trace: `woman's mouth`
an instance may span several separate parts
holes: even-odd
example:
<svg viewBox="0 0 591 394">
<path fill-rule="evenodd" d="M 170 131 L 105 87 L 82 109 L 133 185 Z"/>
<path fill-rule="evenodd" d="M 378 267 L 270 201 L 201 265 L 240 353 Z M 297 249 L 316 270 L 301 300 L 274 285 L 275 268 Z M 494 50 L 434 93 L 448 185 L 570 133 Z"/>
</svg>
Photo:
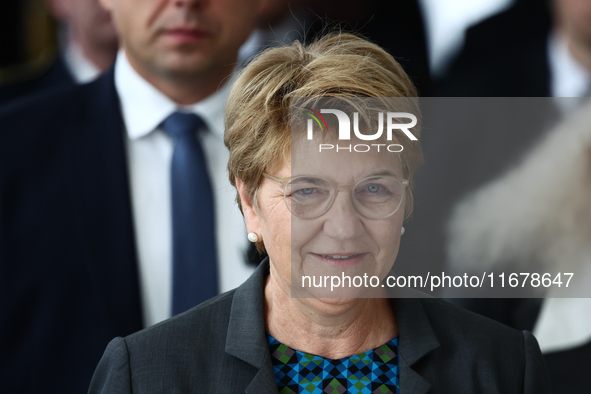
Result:
<svg viewBox="0 0 591 394">
<path fill-rule="evenodd" d="M 359 263 L 364 258 L 367 253 L 353 253 L 341 254 L 343 253 L 335 254 L 322 254 L 312 253 L 312 255 L 321 261 L 325 264 L 332 267 L 343 268 L 355 265 Z"/>
</svg>

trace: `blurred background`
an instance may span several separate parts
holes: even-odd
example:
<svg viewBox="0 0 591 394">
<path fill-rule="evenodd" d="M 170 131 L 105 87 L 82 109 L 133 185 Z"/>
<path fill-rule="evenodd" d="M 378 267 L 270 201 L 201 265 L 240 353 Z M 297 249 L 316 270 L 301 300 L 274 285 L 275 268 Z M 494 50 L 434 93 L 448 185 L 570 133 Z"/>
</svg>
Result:
<svg viewBox="0 0 591 394">
<path fill-rule="evenodd" d="M 28 79 L 42 72 L 51 63 L 57 52 L 57 37 L 58 23 L 49 11 L 47 4 L 42 0 L 8 0 L 0 3 L 0 33 L 2 38 L 0 42 L 0 84 L 4 85 Z"/>
<path fill-rule="evenodd" d="M 296 19 L 309 29 L 318 30 L 318 19 L 332 24 L 339 23 L 343 26 L 365 34 L 378 43 L 391 51 L 402 63 L 418 85 L 423 95 L 433 94 L 431 80 L 443 80 L 453 68 L 454 60 L 471 61 L 484 54 L 483 45 L 493 43 L 497 50 L 508 44 L 514 45 L 549 29 L 549 2 L 530 0 L 372 0 L 368 1 L 350 0 L 292 1 L 273 0 L 277 5 L 260 25 L 272 25 L 282 18 Z M 63 13 L 64 8 L 70 7 L 71 0 L 4 0 L 0 6 L 0 87 L 29 81 L 46 73 L 59 55 L 65 44 L 68 25 L 76 24 L 74 20 L 85 16 Z M 466 30 L 494 15 L 498 16 L 474 34 L 473 42 L 466 39 Z M 79 0 L 89 8 L 95 7 L 96 0 Z M 513 8 L 508 16 L 503 13 Z"/>
</svg>

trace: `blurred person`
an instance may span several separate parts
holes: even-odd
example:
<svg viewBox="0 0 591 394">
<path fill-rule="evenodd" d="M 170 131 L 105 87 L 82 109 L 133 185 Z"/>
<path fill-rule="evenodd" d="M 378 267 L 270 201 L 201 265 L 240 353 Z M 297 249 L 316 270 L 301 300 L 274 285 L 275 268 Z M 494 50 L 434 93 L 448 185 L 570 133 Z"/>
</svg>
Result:
<svg viewBox="0 0 591 394">
<path fill-rule="evenodd" d="M 455 205 L 469 194 L 495 179 L 520 162 L 528 151 L 555 125 L 584 101 L 591 91 L 591 68 L 586 65 L 584 53 L 591 54 L 591 35 L 589 29 L 591 22 L 591 3 L 585 1 L 555 0 L 546 4 L 530 0 L 517 0 L 511 8 L 469 29 L 464 48 L 448 75 L 438 86 L 437 93 L 442 96 L 463 97 L 554 97 L 552 100 L 530 100 L 527 107 L 540 107 L 531 111 L 529 124 L 517 133 L 510 128 L 500 127 L 494 130 L 495 139 L 483 139 L 483 122 L 477 120 L 473 127 L 436 129 L 424 147 L 426 157 L 438 163 L 438 167 L 426 168 L 419 176 L 419 187 L 416 191 L 417 198 L 425 208 L 408 225 L 409 232 L 399 260 L 409 262 L 419 253 L 422 261 L 446 261 L 446 224 Z M 480 300 L 481 306 L 470 305 L 471 309 L 516 328 L 530 327 L 521 320 L 535 321 L 535 314 L 523 313 L 521 302 L 494 300 Z M 457 172 L 465 172 L 464 168 L 472 168 L 471 175 L 452 179 L 453 187 L 439 188 L 435 197 L 432 181 Z M 453 149 L 460 143 L 469 148 L 459 152 Z M 513 102 L 506 100 L 501 106 L 510 110 Z M 437 225 L 433 227 L 433 214 L 438 215 Z M 429 249 L 422 246 L 427 238 L 430 245 Z M 431 232 L 432 236 L 426 238 L 424 230 Z M 471 106 L 479 106 L 475 100 Z"/>
<path fill-rule="evenodd" d="M 415 260 L 437 262 L 445 268 L 459 264 L 460 245 L 466 246 L 462 239 L 470 230 L 452 233 L 447 232 L 450 221 L 457 220 L 455 212 L 469 201 L 471 195 L 484 193 L 501 178 L 510 178 L 511 171 L 520 171 L 523 161 L 529 161 L 530 153 L 561 119 L 568 118 L 573 110 L 580 105 L 591 90 L 591 70 L 584 54 L 591 54 L 589 27 L 591 23 L 591 3 L 587 1 L 554 0 L 549 2 L 517 0 L 512 8 L 468 29 L 464 48 L 446 77 L 438 85 L 436 95 L 456 97 L 499 97 L 497 104 L 508 111 L 515 102 L 502 97 L 537 97 L 528 101 L 528 107 L 534 107 L 529 116 L 519 116 L 529 121 L 520 128 L 498 127 L 492 131 L 482 119 L 477 119 L 472 127 L 440 129 L 434 128 L 424 147 L 426 160 L 439 163 L 417 175 L 416 203 L 423 208 L 406 226 L 408 231 L 398 260 L 412 264 Z M 518 329 L 533 330 L 546 302 L 540 299 L 457 299 L 454 303 Z M 575 347 L 578 357 L 570 355 L 545 354 L 551 372 L 552 385 L 559 392 L 583 392 L 588 383 L 579 384 L 588 376 L 581 370 L 591 365 L 588 349 Z M 499 234 L 515 235 L 516 218 L 504 223 L 499 211 L 491 209 L 489 213 L 499 219 L 494 227 L 483 207 L 477 215 L 470 215 L 471 229 L 486 228 Z M 481 238 L 471 249 L 490 251 L 492 247 L 508 248 L 508 243 L 500 244 Z M 538 230 L 529 229 L 526 235 L 542 245 L 550 241 Z M 526 255 L 510 260 L 516 264 L 531 262 Z M 465 113 L 476 112 L 470 109 L 480 105 L 478 99 L 466 106 Z M 531 226 L 539 220 L 532 216 L 531 223 L 520 222 L 522 226 Z M 544 201 L 541 194 L 527 203 Z M 554 313 L 552 319 L 560 322 L 562 314 Z M 525 253 L 531 250 L 530 244 L 522 246 Z M 450 246 L 457 252 L 445 254 Z M 497 202 L 507 207 L 508 201 L 501 200 Z M 555 337 L 569 337 L 556 332 Z M 547 348 L 541 343 L 542 350 L 546 354 Z M 520 245 L 518 237 L 513 245 Z"/>
<path fill-rule="evenodd" d="M 239 61 L 243 67 L 265 48 L 286 45 L 290 44 L 297 39 L 301 40 L 307 36 L 314 33 L 309 30 L 312 20 L 317 18 L 310 13 L 308 7 L 309 0 L 265 0 L 259 14 L 256 28 L 240 50 L 239 55 Z"/>
<path fill-rule="evenodd" d="M 260 0 L 103 0 L 118 31 L 121 47 L 114 68 L 89 84 L 49 91 L 30 100 L 4 108 L 0 115 L 0 378 L 7 392 L 86 392 L 94 369 L 107 343 L 114 337 L 132 333 L 185 310 L 210 297 L 240 285 L 253 271 L 246 258 L 248 247 L 240 213 L 234 203 L 235 195 L 227 181 L 226 168 L 228 153 L 223 143 L 223 111 L 239 49 L 254 27 Z"/>
<path fill-rule="evenodd" d="M 289 44 L 297 39 L 308 43 L 319 37 L 332 26 L 355 31 L 381 46 L 398 60 L 423 95 L 428 95 L 431 89 L 425 28 L 419 0 L 399 0 L 395 2 L 387 0 L 324 0 L 320 1 L 302 0 L 267 0 L 259 17 L 259 25 L 241 50 L 240 57 L 243 65 L 247 64 L 262 48 Z"/>
<path fill-rule="evenodd" d="M 591 6 L 589 2 L 578 0 L 552 0 L 546 4 L 533 0 L 516 0 L 515 4 L 506 11 L 492 17 L 472 27 L 467 31 L 464 48 L 455 61 L 448 74 L 438 85 L 437 95 L 444 96 L 465 97 L 584 97 L 591 88 L 591 30 Z"/>
<path fill-rule="evenodd" d="M 435 78 L 445 73 L 450 61 L 457 55 L 462 46 L 466 29 L 472 25 L 504 10 L 510 6 L 514 0 L 482 0 L 478 1 L 454 0 L 419 0 L 426 24 L 426 30 L 428 39 L 429 61 L 432 74 Z"/>
<path fill-rule="evenodd" d="M 429 59 L 427 47 L 427 38 L 425 30 L 425 21 L 419 0 L 325 0 L 309 2 L 309 9 L 321 19 L 358 33 L 380 46 L 397 59 L 418 89 L 421 96 L 431 96 L 431 78 L 429 70 Z M 318 22 L 311 20 L 311 31 L 322 31 L 323 26 L 318 26 Z"/>
<path fill-rule="evenodd" d="M 325 133 L 311 143 L 305 139 L 304 121 L 293 121 L 295 101 L 315 107 L 318 97 L 344 98 L 361 97 L 407 98 L 416 96 L 416 89 L 399 64 L 381 48 L 351 34 L 333 34 L 305 47 L 298 42 L 290 46 L 266 51 L 247 66 L 234 84 L 227 107 L 225 141 L 230 153 L 228 168 L 249 233 L 248 238 L 269 255 L 244 285 L 196 307 L 186 313 L 125 338 L 116 338 L 109 344 L 93 378 L 89 393 L 213 392 L 294 393 L 312 392 L 367 393 L 487 392 L 514 393 L 549 393 L 546 371 L 534 337 L 431 298 L 385 298 L 386 292 L 378 288 L 378 298 L 362 298 L 364 290 L 342 290 L 335 299 L 328 296 L 326 289 L 300 289 L 292 277 L 322 270 L 356 272 L 359 267 L 372 267 L 382 280 L 395 262 L 404 219 L 412 212 L 411 186 L 413 174 L 423 161 L 419 142 L 395 135 L 391 139 L 405 148 L 401 154 L 382 151 L 360 154 L 330 151 L 319 155 L 314 142 L 337 142 L 335 133 Z M 366 106 L 353 104 L 346 108 L 359 109 L 364 119 Z M 336 122 L 329 120 L 326 131 L 333 130 Z M 358 127 L 370 128 L 367 120 Z M 417 104 L 400 104 L 414 109 Z"/>
<path fill-rule="evenodd" d="M 110 13 L 99 4 L 99 0 L 47 0 L 53 14 L 60 23 L 63 37 L 62 49 L 64 61 L 75 82 L 80 83 L 90 82 L 112 65 L 115 59 L 118 47 L 116 32 L 112 22 Z"/>
<path fill-rule="evenodd" d="M 553 4 L 556 17 L 555 29 L 550 38 L 549 49 L 551 76 L 551 96 L 556 97 L 587 97 L 591 95 L 591 4 L 585 1 L 577 0 L 554 0 Z"/>
<path fill-rule="evenodd" d="M 591 223 L 591 124 L 591 102 L 587 102 L 583 107 L 555 128 L 527 153 L 520 164 L 480 188 L 457 204 L 449 221 L 448 261 L 458 270 L 467 271 L 476 266 L 488 272 L 510 270 L 516 272 L 574 272 L 573 280 L 587 284 L 591 278 L 589 274 Z M 570 293 L 573 298 L 559 298 L 553 286 L 544 300 L 514 300 L 505 310 L 509 324 L 535 333 L 549 369 L 552 388 L 555 393 L 585 393 L 591 385 L 591 377 L 588 372 L 591 365 L 591 300 L 580 294 Z M 486 300 L 473 300 L 467 304 L 485 315 L 492 302 Z"/>
<path fill-rule="evenodd" d="M 99 0 L 46 0 L 51 12 L 60 24 L 59 45 L 59 53 L 51 65 L 40 75 L 30 80 L 1 87 L 0 92 L 0 103 L 8 101 L 49 88 L 65 85 L 90 82 L 111 66 L 117 53 L 118 47 L 116 32 L 108 12 L 99 4 Z"/>
<path fill-rule="evenodd" d="M 521 157 L 554 125 L 581 102 L 575 99 L 562 100 L 561 97 L 585 97 L 591 90 L 591 72 L 570 48 L 575 44 L 575 52 L 591 52 L 591 45 L 581 45 L 591 23 L 591 3 L 583 1 L 555 0 L 549 4 L 533 0 L 517 0 L 511 8 L 482 22 L 468 30 L 464 48 L 446 77 L 436 84 L 435 97 L 556 97 L 556 100 L 530 101 L 532 107 L 531 122 L 516 134 L 507 127 L 494 130 L 495 140 L 482 138 L 484 125 L 477 119 L 472 128 L 466 127 L 462 131 L 452 127 L 446 129 L 433 125 L 431 138 L 426 139 L 425 154 L 429 161 L 438 163 L 437 167 L 426 167 L 418 175 L 419 185 L 416 191 L 417 200 L 425 207 L 408 224 L 408 234 L 399 257 L 400 261 L 411 264 L 414 260 L 445 263 L 445 226 L 455 204 L 472 191 L 492 180 L 520 161 Z M 433 189 L 437 179 L 464 172 L 468 167 L 477 175 L 453 178 L 453 187 Z M 478 111 L 479 101 L 467 102 L 466 113 Z M 454 150 L 459 143 L 468 148 L 461 151 Z M 512 104 L 507 100 L 502 105 L 510 111 Z M 423 246 L 426 241 L 430 244 L 429 249 Z M 481 133 L 473 133 L 476 128 Z"/>
</svg>

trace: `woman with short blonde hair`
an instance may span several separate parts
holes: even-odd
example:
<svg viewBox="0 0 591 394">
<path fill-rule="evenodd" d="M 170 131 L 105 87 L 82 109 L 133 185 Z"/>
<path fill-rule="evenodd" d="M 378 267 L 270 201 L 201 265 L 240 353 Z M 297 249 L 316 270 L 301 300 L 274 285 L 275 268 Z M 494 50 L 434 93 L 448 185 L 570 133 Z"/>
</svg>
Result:
<svg viewBox="0 0 591 394">
<path fill-rule="evenodd" d="M 242 72 L 232 89 L 227 108 L 225 143 L 230 151 L 229 176 L 238 193 L 238 203 L 244 215 L 249 240 L 269 254 L 248 281 L 235 290 L 212 299 L 183 314 L 131 336 L 113 340 L 95 372 L 91 393 L 169 392 L 250 393 L 549 393 L 546 370 L 535 339 L 529 332 L 522 333 L 432 298 L 387 298 L 385 280 L 397 257 L 403 222 L 412 210 L 410 190 L 413 174 L 423 161 L 418 139 L 420 122 L 415 88 L 398 63 L 380 47 L 352 34 L 332 34 L 306 47 L 300 43 L 265 51 Z M 344 282 L 353 275 L 353 285 L 331 288 L 317 284 L 317 279 L 342 277 Z M 413 120 L 406 130 L 393 130 L 393 122 L 405 117 Z M 370 271 L 369 284 L 357 286 L 355 280 Z"/>
</svg>

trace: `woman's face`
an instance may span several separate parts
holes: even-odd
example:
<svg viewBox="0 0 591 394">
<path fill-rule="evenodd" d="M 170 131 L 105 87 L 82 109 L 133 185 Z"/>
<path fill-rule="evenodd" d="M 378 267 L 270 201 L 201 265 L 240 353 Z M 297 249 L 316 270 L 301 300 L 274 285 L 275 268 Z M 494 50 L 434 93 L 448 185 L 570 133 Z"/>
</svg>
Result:
<svg viewBox="0 0 591 394">
<path fill-rule="evenodd" d="M 319 217 L 310 219 L 295 216 L 289 211 L 284 198 L 284 185 L 266 177 L 257 192 L 258 208 L 245 213 L 248 230 L 256 232 L 263 240 L 270 258 L 272 280 L 286 292 L 294 297 L 347 298 L 366 297 L 365 284 L 360 287 L 334 287 L 337 280 L 329 278 L 325 284 L 325 277 L 350 277 L 367 275 L 366 284 L 371 276 L 382 278 L 389 272 L 397 256 L 404 213 L 404 199 L 394 215 L 381 219 L 369 219 L 361 215 L 353 204 L 352 198 L 363 199 L 363 194 L 379 192 L 379 186 L 369 183 L 361 185 L 352 196 L 351 191 L 356 184 L 366 178 L 378 175 L 389 175 L 404 179 L 398 154 L 389 152 L 370 152 L 324 151 L 320 153 L 312 146 L 303 144 L 292 150 L 291 160 L 285 162 L 269 174 L 278 178 L 286 178 L 304 175 L 323 178 L 338 186 L 341 191 L 336 192 L 334 202 L 329 210 Z M 306 187 L 304 199 L 316 192 L 315 188 Z M 288 195 L 293 209 L 295 196 L 295 186 Z M 322 277 L 322 288 L 308 285 L 314 278 L 317 286 Z"/>
</svg>

